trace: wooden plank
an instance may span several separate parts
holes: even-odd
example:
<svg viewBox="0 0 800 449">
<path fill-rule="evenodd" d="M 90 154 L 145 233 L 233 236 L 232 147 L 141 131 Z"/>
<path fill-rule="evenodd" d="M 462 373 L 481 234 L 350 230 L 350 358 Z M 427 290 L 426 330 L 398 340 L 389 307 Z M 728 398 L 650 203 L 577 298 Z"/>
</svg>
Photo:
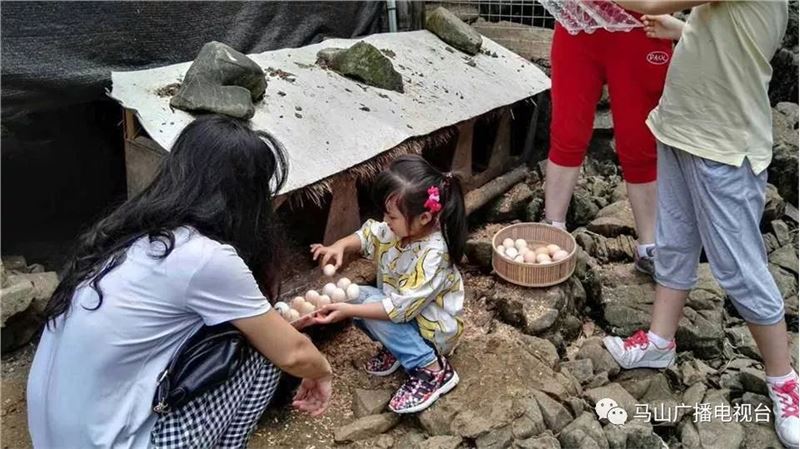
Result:
<svg viewBox="0 0 800 449">
<path fill-rule="evenodd" d="M 458 139 L 455 152 L 451 164 L 451 171 L 460 175 L 462 179 L 469 180 L 472 178 L 473 142 L 475 118 L 462 122 L 458 127 Z"/>
<path fill-rule="evenodd" d="M 333 194 L 328 214 L 326 226 L 323 240 L 323 244 L 328 245 L 333 243 L 337 240 L 354 232 L 360 227 L 361 223 L 356 183 L 355 179 L 351 178 L 344 178 L 336 181 L 332 189 Z"/>
<path fill-rule="evenodd" d="M 157 171 L 163 158 L 167 153 L 154 140 L 141 136 L 131 140 L 125 140 L 125 152 L 127 191 L 129 198 L 140 192 L 151 182 Z"/>
<path fill-rule="evenodd" d="M 487 169 L 475 176 L 469 184 L 472 188 L 480 187 L 496 177 L 507 171 L 507 168 L 511 159 L 510 155 L 511 135 L 511 115 L 509 109 L 504 109 L 498 121 L 495 139 L 492 147 L 491 154 Z"/>
<path fill-rule="evenodd" d="M 133 140 L 137 137 L 139 128 L 137 119 L 134 111 L 130 109 L 124 109 L 123 120 L 124 128 L 123 126 L 124 134 L 124 138 L 127 140 Z"/>
</svg>

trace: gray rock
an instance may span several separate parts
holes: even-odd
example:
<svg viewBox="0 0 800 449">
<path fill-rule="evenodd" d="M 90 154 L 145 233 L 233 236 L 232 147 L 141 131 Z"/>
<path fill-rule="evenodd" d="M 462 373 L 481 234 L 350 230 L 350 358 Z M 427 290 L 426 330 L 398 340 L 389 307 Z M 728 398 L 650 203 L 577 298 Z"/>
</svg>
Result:
<svg viewBox="0 0 800 449">
<path fill-rule="evenodd" d="M 592 359 L 587 358 L 571 361 L 561 362 L 561 369 L 568 369 L 576 378 L 581 384 L 585 384 L 592 380 L 594 373 L 592 362 Z"/>
<path fill-rule="evenodd" d="M 486 220 L 491 223 L 506 222 L 521 218 L 524 216 L 526 208 L 530 202 L 533 195 L 533 192 L 527 184 L 523 183 L 518 183 L 507 192 L 492 202 L 487 207 Z"/>
<path fill-rule="evenodd" d="M 28 268 L 28 264 L 24 256 L 20 256 L 2 256 L 2 262 L 5 270 L 12 272 L 27 272 Z"/>
<path fill-rule="evenodd" d="M 607 372 L 609 377 L 613 377 L 620 372 L 620 366 L 608 352 L 606 349 L 598 344 L 594 344 L 584 343 L 575 356 L 576 360 L 585 359 L 591 359 L 595 374 L 603 371 Z"/>
<path fill-rule="evenodd" d="M 635 368 L 637 369 L 626 370 L 622 371 L 620 375 L 614 380 L 619 384 L 635 398 L 640 401 L 649 388 L 651 380 L 660 372 L 658 370 L 645 368 Z"/>
<path fill-rule="evenodd" d="M 772 252 L 769 256 L 769 262 L 780 267 L 790 271 L 796 275 L 798 274 L 798 257 L 797 250 L 791 245 L 786 245 Z"/>
<path fill-rule="evenodd" d="M 779 193 L 789 202 L 797 206 L 798 200 L 796 187 L 798 182 L 798 134 L 797 103 L 787 103 L 778 104 L 772 111 L 773 125 L 773 158 L 768 170 L 768 175 L 770 182 L 778 186 Z M 788 56 L 790 62 L 793 58 L 794 70 L 797 71 L 797 59 L 784 51 L 778 51 L 782 56 L 776 55 L 776 59 Z M 792 88 L 797 91 L 796 80 L 791 83 L 796 85 Z"/>
<path fill-rule="evenodd" d="M 519 336 L 525 344 L 525 349 L 532 355 L 536 357 L 546 364 L 550 368 L 555 369 L 560 359 L 556 347 L 548 340 L 534 336 L 523 334 Z"/>
<path fill-rule="evenodd" d="M 777 435 L 771 422 L 766 425 L 748 422 L 741 423 L 743 428 L 745 437 L 744 438 L 743 447 L 748 448 L 780 449 L 784 449 L 785 446 L 782 444 Z"/>
<path fill-rule="evenodd" d="M 682 399 L 683 404 L 689 405 L 700 404 L 707 390 L 707 386 L 703 383 L 699 382 L 694 384 L 688 388 L 683 392 Z"/>
<path fill-rule="evenodd" d="M 613 202 L 626 201 L 628 200 L 627 188 L 624 182 L 619 182 L 616 186 L 612 191 L 610 200 Z"/>
<path fill-rule="evenodd" d="M 603 429 L 609 444 L 609 449 L 655 449 L 666 448 L 664 441 L 654 432 L 651 424 L 640 420 L 629 420 L 624 425 L 607 424 Z"/>
<path fill-rule="evenodd" d="M 550 328 L 554 324 L 556 320 L 559 316 L 559 311 L 552 308 L 548 308 L 543 310 L 540 314 L 531 320 L 528 327 L 529 332 L 536 334 L 544 331 Z"/>
<path fill-rule="evenodd" d="M 190 112 L 212 112 L 249 120 L 255 113 L 254 103 L 263 97 L 267 84 L 265 75 L 260 66 L 243 54 L 220 42 L 213 41 L 204 45 L 185 75 L 179 91 L 169 102 L 172 107 Z"/>
<path fill-rule="evenodd" d="M 586 388 L 595 388 L 603 386 L 609 383 L 608 373 L 604 371 L 597 374 L 586 384 Z"/>
<path fill-rule="evenodd" d="M 0 298 L 2 301 L 2 307 L 0 307 L 0 315 L 3 329 L 6 326 L 8 319 L 26 310 L 30 306 L 34 299 L 34 287 L 31 281 L 18 276 L 9 276 L 8 286 L 0 290 Z"/>
<path fill-rule="evenodd" d="M 736 326 L 725 330 L 727 337 L 731 344 L 738 352 L 747 357 L 758 360 L 761 360 L 761 356 L 755 341 L 747 326 Z"/>
<path fill-rule="evenodd" d="M 590 193 L 580 190 L 576 190 L 572 198 L 568 213 L 568 222 L 571 223 L 574 227 L 584 226 L 591 222 L 598 214 L 600 209 L 595 203 Z"/>
<path fill-rule="evenodd" d="M 595 132 L 599 132 L 609 134 L 613 134 L 613 119 L 610 110 L 606 109 L 598 109 L 595 114 L 593 128 Z"/>
<path fill-rule="evenodd" d="M 703 449 L 724 449 L 739 448 L 744 439 L 744 432 L 742 426 L 738 423 L 734 421 L 730 422 L 724 422 L 719 419 L 714 419 L 712 414 L 712 418 L 709 421 L 697 422 L 696 426 L 700 444 Z M 718 390 L 710 390 L 706 395 L 703 402 L 710 405 L 712 412 L 717 405 L 726 406 L 730 405 L 722 392 Z"/>
<path fill-rule="evenodd" d="M 560 432 L 564 427 L 572 421 L 572 416 L 566 408 L 558 402 L 551 398 L 545 393 L 538 391 L 533 392 L 547 428 L 556 433 Z"/>
<path fill-rule="evenodd" d="M 426 436 L 420 431 L 416 430 L 416 428 L 411 428 L 405 430 L 402 435 L 395 442 L 395 448 L 417 448 L 417 446 L 426 440 Z"/>
<path fill-rule="evenodd" d="M 764 395 L 768 395 L 768 391 L 766 383 L 766 378 L 765 374 L 762 370 L 754 368 L 743 368 L 739 374 L 739 379 L 744 390 L 747 391 Z"/>
<path fill-rule="evenodd" d="M 664 374 L 659 373 L 652 378 L 647 391 L 639 401 L 649 404 L 649 410 L 652 414 L 654 421 L 657 421 L 660 425 L 673 426 L 679 422 L 684 411 L 683 409 L 677 410 L 679 404 L 677 399 L 673 393 Z M 677 411 L 678 415 L 674 416 L 673 411 Z"/>
<path fill-rule="evenodd" d="M 561 449 L 561 446 L 558 440 L 551 434 L 547 434 L 523 440 L 519 440 L 514 443 L 514 449 Z"/>
<path fill-rule="evenodd" d="M 788 225 L 782 220 L 775 220 L 770 223 L 770 225 L 773 233 L 777 239 L 778 242 L 781 246 L 793 243 L 792 240 L 791 232 Z"/>
<path fill-rule="evenodd" d="M 399 415 L 392 413 L 384 413 L 379 415 L 372 415 L 360 418 L 350 423 L 335 430 L 334 435 L 334 441 L 338 443 L 343 443 L 365 439 L 384 433 L 394 427 L 399 421 Z"/>
<path fill-rule="evenodd" d="M 583 441 L 587 438 L 592 440 L 598 448 L 604 449 L 608 449 L 609 445 L 602 427 L 596 417 L 592 413 L 585 412 L 562 430 L 559 439 L 562 447 L 573 448 L 592 447 Z"/>
<path fill-rule="evenodd" d="M 702 382 L 710 375 L 717 371 L 714 370 L 699 359 L 691 359 L 679 365 L 680 375 L 682 383 L 687 386 L 690 386 L 698 382 Z"/>
<path fill-rule="evenodd" d="M 384 55 L 379 49 L 364 41 L 359 41 L 348 49 L 334 54 L 331 60 L 327 62 L 327 66 L 341 75 L 358 80 L 374 87 L 404 93 L 402 76 L 395 70 L 391 60 Z M 318 53 L 318 57 L 323 56 Z"/>
<path fill-rule="evenodd" d="M 512 432 L 517 439 L 521 439 L 540 434 L 547 429 L 544 418 L 538 403 L 534 397 L 523 400 L 522 405 L 524 409 L 524 415 L 516 420 L 512 425 Z"/>
<path fill-rule="evenodd" d="M 435 34 L 442 40 L 453 47 L 471 55 L 477 54 L 481 47 L 482 43 L 482 38 L 480 34 L 449 11 L 442 7 L 435 9 L 432 13 L 427 15 L 425 28 Z"/>
<path fill-rule="evenodd" d="M 356 389 L 353 395 L 352 406 L 354 415 L 358 418 L 370 415 L 378 414 L 385 410 L 393 394 L 393 390 L 374 390 Z"/>
<path fill-rule="evenodd" d="M 786 299 L 793 296 L 797 296 L 798 292 L 798 281 L 794 274 L 774 264 L 769 263 L 768 267 L 781 293 L 782 298 Z"/>
<path fill-rule="evenodd" d="M 490 240 L 470 239 L 466 241 L 464 252 L 468 260 L 471 264 L 476 265 L 486 270 L 491 270 L 492 264 L 493 248 Z"/>
<path fill-rule="evenodd" d="M 785 202 L 774 185 L 770 184 L 767 184 L 766 195 L 766 202 L 764 211 L 762 215 L 762 224 L 766 224 L 783 216 L 785 212 Z"/>
<path fill-rule="evenodd" d="M 416 449 L 458 449 L 463 447 L 463 438 L 456 436 L 433 436 L 419 443 L 416 447 Z"/>
<path fill-rule="evenodd" d="M 553 287 L 537 289 L 524 288 L 505 283 L 498 283 L 486 299 L 495 306 L 499 319 L 531 335 L 541 333 L 557 324 L 559 315 L 570 313 L 570 303 L 575 304 L 575 293 L 570 284 L 566 283 Z"/>
<path fill-rule="evenodd" d="M 586 227 L 589 231 L 594 232 L 607 237 L 615 237 L 622 234 L 635 235 L 635 224 L 631 207 L 629 201 L 619 201 L 603 208 L 598 212 L 596 218 Z"/>
<path fill-rule="evenodd" d="M 524 219 L 529 222 L 539 222 L 543 218 L 544 210 L 544 201 L 542 197 L 535 196 L 528 204 L 525 209 L 524 214 Z"/>
<path fill-rule="evenodd" d="M 500 429 L 494 430 L 479 437 L 475 440 L 476 448 L 479 449 L 502 449 L 509 448 L 514 439 L 511 430 L 507 427 L 505 427 Z"/>
<path fill-rule="evenodd" d="M 608 398 L 612 399 L 627 412 L 629 419 L 633 417 L 636 412 L 636 407 L 637 401 L 625 390 L 618 383 L 612 383 L 601 387 L 585 390 L 584 395 L 589 401 L 592 406 L 595 406 L 597 402 L 604 398 Z"/>
</svg>

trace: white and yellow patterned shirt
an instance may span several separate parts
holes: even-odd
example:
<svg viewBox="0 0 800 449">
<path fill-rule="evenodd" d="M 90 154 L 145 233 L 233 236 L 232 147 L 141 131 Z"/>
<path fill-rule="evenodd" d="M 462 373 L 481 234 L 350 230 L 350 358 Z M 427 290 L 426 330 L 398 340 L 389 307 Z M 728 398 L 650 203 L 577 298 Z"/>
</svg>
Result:
<svg viewBox="0 0 800 449">
<path fill-rule="evenodd" d="M 369 219 L 356 234 L 360 239 L 364 256 L 375 261 L 377 268 L 377 287 L 386 294 L 383 304 L 385 311 L 393 322 L 400 323 L 416 319 L 422 337 L 431 342 L 440 354 L 446 355 L 451 352 L 463 331 L 463 322 L 460 317 L 463 311 L 464 287 L 461 275 L 450 259 L 446 243 L 441 232 L 437 231 L 420 240 L 403 247 L 400 239 L 394 234 L 386 223 Z"/>
</svg>

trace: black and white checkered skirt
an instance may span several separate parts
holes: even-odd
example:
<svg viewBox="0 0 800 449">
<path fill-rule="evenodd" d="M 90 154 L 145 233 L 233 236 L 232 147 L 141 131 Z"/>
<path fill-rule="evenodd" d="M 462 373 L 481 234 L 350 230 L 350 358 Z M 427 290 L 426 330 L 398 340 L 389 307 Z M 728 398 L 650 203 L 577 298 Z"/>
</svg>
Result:
<svg viewBox="0 0 800 449">
<path fill-rule="evenodd" d="M 193 399 L 182 407 L 159 417 L 151 434 L 151 447 L 161 449 L 240 448 L 244 448 L 260 417 L 272 399 L 279 382 L 281 371 L 254 349 L 251 349 L 243 364 L 229 380 L 219 387 Z"/>
</svg>

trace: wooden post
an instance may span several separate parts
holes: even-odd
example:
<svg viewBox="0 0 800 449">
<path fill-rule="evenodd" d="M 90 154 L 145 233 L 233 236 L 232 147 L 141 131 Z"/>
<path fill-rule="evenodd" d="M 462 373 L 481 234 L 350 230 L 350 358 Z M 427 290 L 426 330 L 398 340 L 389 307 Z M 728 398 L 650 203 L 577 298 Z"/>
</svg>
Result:
<svg viewBox="0 0 800 449">
<path fill-rule="evenodd" d="M 331 201 L 323 240 L 323 244 L 328 245 L 333 243 L 337 240 L 357 230 L 361 225 L 357 191 L 355 179 L 347 177 L 340 180 L 335 181 L 332 189 L 333 195 Z"/>
<path fill-rule="evenodd" d="M 136 116 L 134 111 L 130 109 L 124 109 L 123 121 L 124 123 L 124 138 L 127 140 L 134 140 L 137 136 L 137 121 Z"/>
<path fill-rule="evenodd" d="M 455 152 L 451 164 L 451 171 L 462 176 L 466 184 L 470 183 L 472 176 L 473 142 L 475 119 L 471 119 L 458 124 L 458 139 Z"/>
<path fill-rule="evenodd" d="M 511 119 L 510 110 L 504 109 L 498 122 L 495 139 L 491 151 L 490 158 L 487 169 L 474 177 L 474 182 L 470 183 L 472 188 L 479 187 L 505 172 L 510 159 L 511 131 L 510 121 Z"/>
</svg>

